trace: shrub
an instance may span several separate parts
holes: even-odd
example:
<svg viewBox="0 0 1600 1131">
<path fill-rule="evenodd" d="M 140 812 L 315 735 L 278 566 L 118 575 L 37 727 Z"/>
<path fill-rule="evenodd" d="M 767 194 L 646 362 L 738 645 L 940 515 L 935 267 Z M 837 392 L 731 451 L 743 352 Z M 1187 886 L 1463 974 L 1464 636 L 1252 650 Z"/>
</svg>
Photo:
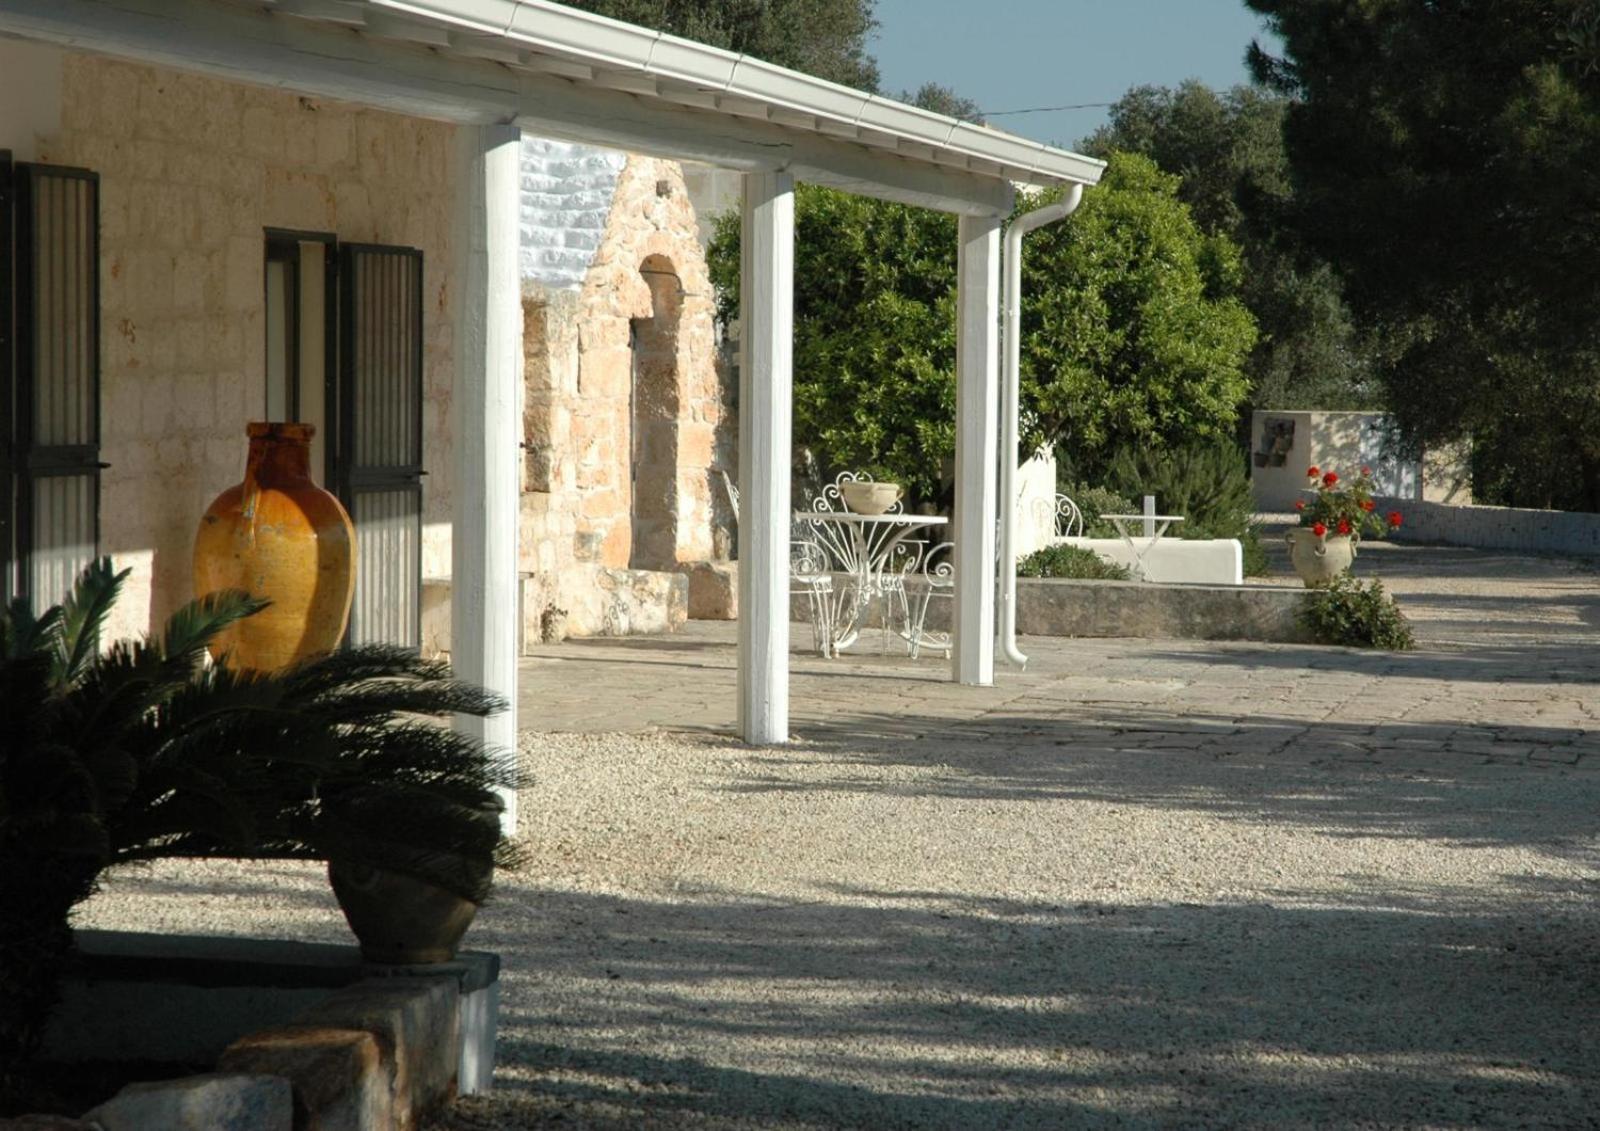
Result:
<svg viewBox="0 0 1600 1131">
<path fill-rule="evenodd" d="M 1068 545 L 1055 545 L 1038 550 L 1019 560 L 1017 568 L 1018 577 L 1087 579 L 1094 580 L 1131 580 L 1131 573 L 1127 568 L 1102 558 L 1092 550 Z"/>
<path fill-rule="evenodd" d="M 1386 592 L 1378 580 L 1365 584 L 1344 573 L 1311 592 L 1310 600 L 1302 613 L 1302 620 L 1318 642 L 1324 644 L 1397 650 L 1409 650 L 1415 647 L 1414 633 L 1407 619 L 1392 596 Z"/>
<path fill-rule="evenodd" d="M 1246 576 L 1258 576 L 1267 572 L 1267 560 L 1255 514 L 1254 500 L 1243 456 L 1230 442 L 1192 444 L 1167 449 L 1145 446 L 1123 448 L 1110 460 L 1103 480 L 1106 487 L 1133 498 L 1153 494 L 1162 513 L 1183 515 L 1185 521 L 1172 529 L 1169 535 L 1187 539 L 1240 539 Z"/>
<path fill-rule="evenodd" d="M 496 788 L 515 788 L 521 779 L 511 756 L 437 723 L 459 713 L 483 717 L 502 707 L 494 694 L 453 679 L 447 665 L 422 660 L 404 649 L 375 645 L 346 649 L 271 675 L 204 663 L 207 646 L 219 633 L 267 604 L 235 591 L 213 593 L 176 611 L 158 637 L 100 647 L 100 631 L 127 575 L 102 558 L 83 571 L 67 601 L 35 617 L 22 600 L 0 612 L 0 932 L 0 1116 L 21 1105 L 29 1088 L 29 1068 L 71 954 L 71 911 L 94 891 L 106 869 L 172 856 L 337 860 L 403 872 L 478 902 L 488 893 L 493 865 L 512 865 L 519 853 L 500 828 Z"/>
</svg>

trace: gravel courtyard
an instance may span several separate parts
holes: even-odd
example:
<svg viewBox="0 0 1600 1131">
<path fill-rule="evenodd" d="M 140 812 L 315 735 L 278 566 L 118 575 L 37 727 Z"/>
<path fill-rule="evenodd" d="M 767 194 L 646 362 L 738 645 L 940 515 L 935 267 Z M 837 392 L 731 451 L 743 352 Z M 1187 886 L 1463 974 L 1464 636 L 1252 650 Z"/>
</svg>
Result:
<svg viewBox="0 0 1600 1131">
<path fill-rule="evenodd" d="M 1034 663 L 986 690 L 949 685 L 944 662 L 794 656 L 794 744 L 760 751 L 732 743 L 732 627 L 700 625 L 671 639 L 574 642 L 529 657 L 522 673 L 523 751 L 538 779 L 521 804 L 536 864 L 504 880 L 469 941 L 506 959 L 497 1092 L 456 1105 L 441 1129 L 574 1128 L 1579 1127 L 1600 1125 L 1600 698 L 1600 576 L 1554 560 L 1372 547 L 1360 568 L 1390 580 L 1423 631 L 1423 650 L 1398 656 L 1306 647 L 1149 641 L 1025 640 Z M 345 930 L 316 868 L 170 864 L 115 877 L 82 917 L 85 924 L 340 939 Z"/>
</svg>

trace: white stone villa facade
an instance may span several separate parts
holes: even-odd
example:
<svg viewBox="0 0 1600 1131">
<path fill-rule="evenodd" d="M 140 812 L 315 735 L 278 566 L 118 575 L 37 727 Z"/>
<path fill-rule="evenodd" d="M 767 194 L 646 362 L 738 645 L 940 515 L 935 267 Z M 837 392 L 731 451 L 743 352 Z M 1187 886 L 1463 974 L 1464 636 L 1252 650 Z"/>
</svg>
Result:
<svg viewBox="0 0 1600 1131">
<path fill-rule="evenodd" d="M 99 549 L 133 570 L 109 630 L 118 636 L 148 632 L 192 595 L 190 559 L 195 525 L 210 500 L 243 473 L 245 423 L 268 416 L 268 303 L 264 281 L 269 233 L 295 233 L 301 251 L 327 257 L 340 244 L 414 248 L 420 258 L 420 517 L 416 565 L 398 581 L 424 583 L 417 616 L 424 645 L 448 649 L 451 490 L 450 383 L 456 288 L 452 223 L 460 181 L 453 126 L 141 65 L 0 39 L 0 82 L 28 89 L 0 108 L 0 147 L 19 161 L 84 169 L 97 175 L 100 309 L 99 524 Z M 729 520 L 712 468 L 732 468 L 735 419 L 712 325 L 713 304 L 696 217 L 679 164 L 528 137 L 523 146 L 520 247 L 525 341 L 524 470 L 519 555 L 528 639 L 539 640 L 557 607 L 567 631 L 582 634 L 669 630 L 688 614 L 688 568 L 726 549 Z M 318 425 L 317 478 L 324 482 L 332 433 L 322 389 L 329 383 L 324 266 L 301 261 L 299 416 Z M 371 537 L 366 547 L 376 560 L 387 548 Z"/>
<path fill-rule="evenodd" d="M 18 161 L 81 168 L 96 175 L 98 187 L 99 427 L 99 550 L 133 571 L 109 627 L 113 637 L 148 632 L 192 596 L 191 559 L 195 528 L 210 499 L 243 476 L 246 423 L 268 415 L 265 274 L 269 231 L 333 238 L 338 244 L 391 246 L 420 252 L 420 373 L 420 387 L 403 390 L 419 401 L 424 488 L 413 575 L 450 574 L 452 466 L 449 426 L 456 294 L 452 222 L 460 181 L 453 126 L 191 74 L 0 39 L 0 75 L 24 76 L 31 98 L 0 103 L 0 145 Z M 325 298 L 302 287 L 301 413 L 320 431 L 312 465 L 326 486 L 326 446 L 333 436 L 321 391 L 327 380 Z M 303 282 L 320 283 L 327 275 L 305 263 Z M 381 558 L 377 540 L 365 538 L 361 549 Z"/>
<path fill-rule="evenodd" d="M 994 682 L 1001 232 L 1021 186 L 1061 188 L 1068 209 L 1104 172 L 1092 159 L 672 36 L 539 0 L 0 0 L 0 174 L 7 235 L 1 267 L 0 576 L 7 591 L 49 602 L 88 557 L 110 553 L 135 571 L 113 632 L 145 629 L 185 597 L 193 527 L 208 499 L 240 478 L 247 421 L 302 419 L 321 426 L 320 470 L 353 512 L 360 548 L 351 638 L 422 643 L 423 578 L 450 575 L 450 652 L 457 672 L 514 702 L 527 573 L 543 574 L 553 612 L 571 575 L 614 569 L 670 576 L 717 547 L 704 519 L 727 401 L 700 396 L 711 337 L 692 326 L 696 267 L 673 250 L 672 175 L 638 174 L 646 212 L 601 239 L 589 269 L 621 272 L 596 292 L 587 273 L 572 300 L 523 275 L 519 206 L 524 136 L 550 137 L 730 170 L 741 184 L 738 733 L 754 744 L 788 738 L 788 619 L 795 187 L 809 182 L 957 216 L 957 371 L 952 680 L 976 686 Z M 529 329 L 524 303 L 572 303 L 597 315 L 593 330 L 577 322 L 575 363 L 561 318 Z M 516 711 L 457 725 L 498 745 L 515 744 Z M 521 545 L 526 495 L 540 495 L 557 524 Z M 529 406 L 549 411 L 544 469 Z M 657 469 L 647 505 L 633 465 Z M 631 339 L 627 404 L 616 360 Z M 578 437 L 570 481 L 554 472 Z M 531 342 L 538 388 L 524 391 Z"/>
</svg>

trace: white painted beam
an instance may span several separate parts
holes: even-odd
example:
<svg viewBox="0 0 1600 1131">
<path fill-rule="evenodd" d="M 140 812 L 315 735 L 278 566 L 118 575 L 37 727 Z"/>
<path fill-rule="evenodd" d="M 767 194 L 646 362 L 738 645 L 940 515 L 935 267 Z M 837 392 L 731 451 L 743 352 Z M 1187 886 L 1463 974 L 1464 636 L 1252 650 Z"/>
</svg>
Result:
<svg viewBox="0 0 1600 1131">
<path fill-rule="evenodd" d="M 516 701 L 520 625 L 518 559 L 521 303 L 517 261 L 520 130 L 507 126 L 486 126 L 459 131 L 464 181 L 459 198 L 456 239 L 460 286 L 455 340 L 456 378 L 452 394 L 455 461 L 453 491 L 452 572 L 452 661 L 458 675 L 506 697 L 511 709 L 488 719 L 459 717 L 456 726 L 504 750 L 516 750 Z M 516 827 L 516 797 L 507 793 L 506 830 Z"/>
<path fill-rule="evenodd" d="M 0 0 L 0 32 L 55 44 L 424 117 L 474 125 L 513 123 L 529 132 L 676 160 L 689 160 L 741 171 L 786 171 L 799 180 L 911 204 L 966 214 L 995 215 L 1005 213 L 1011 187 L 994 179 L 877 152 L 849 141 L 724 112 L 710 112 L 603 88 L 535 69 L 556 69 L 558 61 L 531 56 L 528 66 L 515 68 L 243 5 L 191 0 Z"/>
<path fill-rule="evenodd" d="M 963 684 L 990 685 L 994 681 L 996 486 L 998 447 L 998 350 L 999 340 L 1001 219 L 962 216 L 958 223 L 957 421 L 956 438 L 954 645 L 952 652 L 953 678 Z"/>
<path fill-rule="evenodd" d="M 781 172 L 745 175 L 741 251 L 741 347 L 739 421 L 740 512 L 739 517 L 738 726 L 742 740 L 752 744 L 776 744 L 788 741 L 789 563 L 790 559 L 794 192 L 794 178 Z"/>
</svg>

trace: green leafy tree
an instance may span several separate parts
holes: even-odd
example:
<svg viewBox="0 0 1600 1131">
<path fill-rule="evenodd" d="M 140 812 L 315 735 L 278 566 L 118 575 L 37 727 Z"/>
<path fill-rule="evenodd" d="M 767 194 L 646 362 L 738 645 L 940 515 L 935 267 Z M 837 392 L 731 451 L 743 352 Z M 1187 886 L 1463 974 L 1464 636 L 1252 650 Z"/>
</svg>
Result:
<svg viewBox="0 0 1600 1131">
<path fill-rule="evenodd" d="M 899 96 L 900 100 L 925 110 L 970 122 L 979 123 L 983 121 L 982 111 L 977 103 L 956 93 L 953 89 L 937 83 L 924 83 L 916 92 L 903 91 Z"/>
<path fill-rule="evenodd" d="M 1226 235 L 1241 247 L 1240 297 L 1256 319 L 1260 335 L 1246 365 L 1251 384 L 1250 405 L 1269 408 L 1312 407 L 1338 409 L 1379 407 L 1381 392 L 1372 376 L 1368 350 L 1345 305 L 1341 279 L 1323 259 L 1308 251 L 1280 217 L 1293 195 L 1282 131 L 1288 100 L 1256 86 L 1238 86 L 1220 93 L 1194 79 L 1175 87 L 1143 86 L 1133 88 L 1111 108 L 1109 123 L 1083 142 L 1084 152 L 1101 156 L 1119 150 L 1141 153 L 1181 179 L 1178 194 L 1206 232 Z"/>
<path fill-rule="evenodd" d="M 1290 98 L 1284 135 L 1296 192 L 1285 217 L 1307 244 L 1336 264 L 1349 283 L 1347 294 L 1359 316 L 1382 339 L 1381 374 L 1391 408 L 1409 437 L 1426 445 L 1471 435 L 1487 457 L 1477 459 L 1477 493 L 1505 502 L 1600 510 L 1600 278 L 1600 62 L 1593 0 L 1369 0 L 1361 4 L 1305 0 L 1247 0 L 1285 44 L 1281 58 L 1251 49 L 1256 76 Z"/>
<path fill-rule="evenodd" d="M 1176 195 L 1177 181 L 1140 156 L 1116 155 L 1101 186 L 1089 191 L 1072 219 L 1029 236 L 1025 265 L 1022 356 L 1026 446 L 1066 444 L 1076 472 L 1091 479 L 1110 452 L 1128 442 L 1164 447 L 1189 439 L 1229 435 L 1246 388 L 1242 365 L 1255 339 L 1251 315 L 1231 293 L 1237 282 L 1238 255 L 1227 239 L 1202 234 Z M 846 468 L 904 482 L 921 501 L 940 501 L 954 443 L 956 222 L 948 215 L 802 185 L 797 198 L 794 361 L 796 441 L 812 450 L 824 475 Z M 738 218 L 729 215 L 720 225 L 709 256 L 724 319 L 738 313 Z"/>
<path fill-rule="evenodd" d="M 1240 268 L 1237 247 L 1225 236 L 1204 234 L 1177 195 L 1179 180 L 1139 155 L 1113 153 L 1102 186 L 1087 192 L 1073 217 L 1028 236 L 1023 265 L 1022 393 L 1028 418 L 1024 439 L 1029 446 L 1051 444 L 1063 449 L 1076 476 L 1093 481 L 1113 453 L 1128 445 L 1159 449 L 1230 435 L 1249 385 L 1242 366 L 1257 338 L 1253 318 L 1237 296 Z"/>
<path fill-rule="evenodd" d="M 744 54 L 859 89 L 876 91 L 879 79 L 878 65 L 867 51 L 868 41 L 876 25 L 873 0 L 567 0 L 570 6 Z"/>
</svg>

